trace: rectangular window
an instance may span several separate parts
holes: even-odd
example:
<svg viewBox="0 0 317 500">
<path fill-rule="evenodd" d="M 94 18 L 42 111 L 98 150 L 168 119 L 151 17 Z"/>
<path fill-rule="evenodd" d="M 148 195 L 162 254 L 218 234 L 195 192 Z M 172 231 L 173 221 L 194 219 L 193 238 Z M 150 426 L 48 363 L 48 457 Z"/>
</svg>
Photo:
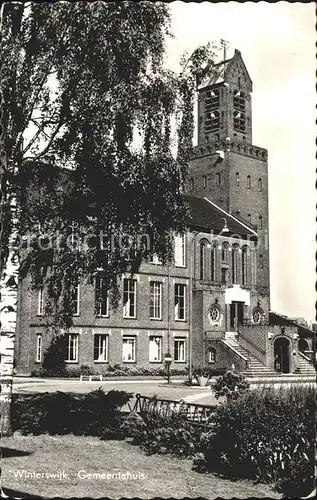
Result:
<svg viewBox="0 0 317 500">
<path fill-rule="evenodd" d="M 185 267 L 186 258 L 185 245 L 185 234 L 183 233 L 178 233 L 176 234 L 175 235 L 175 266 L 180 267 Z"/>
<path fill-rule="evenodd" d="M 108 340 L 109 336 L 106 334 L 95 334 L 94 337 L 94 362 L 107 362 L 108 360 Z"/>
<path fill-rule="evenodd" d="M 38 291 L 38 300 L 37 315 L 41 315 L 42 316 L 44 312 L 44 297 L 43 288 L 40 288 Z"/>
<path fill-rule="evenodd" d="M 136 360 L 136 338 L 134 337 L 124 337 L 122 343 L 122 361 L 125 362 L 135 362 Z"/>
<path fill-rule="evenodd" d="M 236 186 L 239 186 L 239 174 L 237 171 L 236 176 Z"/>
<path fill-rule="evenodd" d="M 221 182 L 221 175 L 218 171 L 218 173 L 216 173 L 216 185 L 219 186 Z"/>
<path fill-rule="evenodd" d="M 162 265 L 162 262 L 156 254 L 153 254 L 150 258 L 150 263 L 153 264 L 158 265 Z"/>
<path fill-rule="evenodd" d="M 162 284 L 161 282 L 151 281 L 150 284 L 150 319 L 161 319 L 162 313 Z"/>
<path fill-rule="evenodd" d="M 130 279 L 124 279 L 123 290 L 123 317 L 126 318 L 136 318 L 136 280 Z"/>
<path fill-rule="evenodd" d="M 108 291 L 106 287 L 105 280 L 104 282 L 103 278 L 97 277 L 96 280 L 96 293 L 95 295 L 97 315 L 99 316 L 103 316 L 105 317 L 109 315 L 109 308 Z"/>
<path fill-rule="evenodd" d="M 175 339 L 174 342 L 174 361 L 177 362 L 185 362 L 186 360 L 186 340 L 184 339 Z"/>
<path fill-rule="evenodd" d="M 80 309 L 80 285 L 78 284 L 75 288 L 72 297 L 72 305 L 73 315 L 79 315 Z"/>
<path fill-rule="evenodd" d="M 66 353 L 66 362 L 78 362 L 79 339 L 79 334 L 73 333 L 72 333 L 68 335 L 68 339 L 66 347 L 67 352 Z"/>
<path fill-rule="evenodd" d="M 183 320 L 183 322 L 186 318 L 185 303 L 186 305 L 186 285 L 182 284 L 175 284 L 174 290 L 175 292 L 175 320 Z"/>
<path fill-rule="evenodd" d="M 152 362 L 161 362 L 162 360 L 162 337 L 160 336 L 150 336 L 149 339 L 149 361 Z"/>
<path fill-rule="evenodd" d="M 36 346 L 36 362 L 41 362 L 42 360 L 42 335 L 40 334 L 37 335 Z"/>
</svg>

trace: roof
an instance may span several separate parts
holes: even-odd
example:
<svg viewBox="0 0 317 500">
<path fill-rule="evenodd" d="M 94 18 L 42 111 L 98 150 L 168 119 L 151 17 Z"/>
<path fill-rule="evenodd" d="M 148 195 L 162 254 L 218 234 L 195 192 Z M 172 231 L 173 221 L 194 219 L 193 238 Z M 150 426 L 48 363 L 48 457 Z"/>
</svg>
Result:
<svg viewBox="0 0 317 500">
<path fill-rule="evenodd" d="M 238 50 L 236 48 L 233 57 L 220 62 L 215 64 L 212 63 L 212 61 L 208 64 L 205 70 L 205 75 L 202 79 L 199 86 L 200 89 L 212 86 L 220 83 L 225 82 L 230 69 L 235 62 L 239 59 L 241 62 L 249 79 L 252 85 L 252 81 L 249 74 L 241 55 L 241 52 Z"/>
<path fill-rule="evenodd" d="M 298 334 L 301 336 L 310 336 L 315 335 L 315 332 L 311 329 L 307 327 L 304 326 L 297 321 L 284 315 L 271 311 L 269 313 L 269 323 L 273 325 L 292 326 L 297 328 L 298 330 Z"/>
<path fill-rule="evenodd" d="M 212 230 L 216 233 L 222 232 L 225 223 L 224 218 L 226 220 L 229 231 L 230 232 L 225 234 L 229 234 L 258 236 L 255 230 L 249 225 L 240 221 L 232 215 L 227 212 L 208 199 L 206 198 L 195 197 L 184 193 L 183 197 L 189 208 L 190 216 L 188 223 L 192 226 L 203 229 Z"/>
</svg>

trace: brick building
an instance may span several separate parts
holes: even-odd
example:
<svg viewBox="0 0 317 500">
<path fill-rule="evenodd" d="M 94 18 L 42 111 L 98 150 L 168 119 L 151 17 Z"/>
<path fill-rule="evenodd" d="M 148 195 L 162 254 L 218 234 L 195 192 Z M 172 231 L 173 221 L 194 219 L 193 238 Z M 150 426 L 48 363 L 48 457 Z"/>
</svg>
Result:
<svg viewBox="0 0 317 500">
<path fill-rule="evenodd" d="M 199 88 L 198 107 L 198 141 L 191 163 L 185 197 L 190 209 L 187 233 L 175 235 L 175 259 L 169 266 L 162 266 L 154 256 L 152 261 L 144 262 L 134 279 L 127 275 L 121 278 L 122 303 L 117 311 L 112 311 L 105 293 L 97 315 L 95 309 L 95 288 L 103 285 L 97 281 L 94 286 L 80 282 L 76 299 L 73 325 L 68 334 L 68 345 L 65 359 L 68 367 L 87 365 L 101 373 L 107 370 L 109 364 L 150 367 L 164 365 L 164 353 L 171 352 L 173 368 L 185 368 L 190 365 L 207 364 L 219 368 L 229 368 L 234 364 L 236 369 L 253 374 L 271 375 L 281 372 L 311 373 L 308 349 L 299 349 L 300 334 L 296 325 L 269 324 L 270 296 L 269 292 L 268 181 L 267 150 L 252 144 L 252 82 L 242 59 L 240 52 L 236 50 L 232 58 L 208 68 Z M 31 291 L 29 279 L 25 279 L 19 285 L 16 347 L 16 367 L 18 373 L 29 373 L 41 365 L 43 354 L 52 339 L 43 326 L 43 308 L 46 290 Z"/>
</svg>

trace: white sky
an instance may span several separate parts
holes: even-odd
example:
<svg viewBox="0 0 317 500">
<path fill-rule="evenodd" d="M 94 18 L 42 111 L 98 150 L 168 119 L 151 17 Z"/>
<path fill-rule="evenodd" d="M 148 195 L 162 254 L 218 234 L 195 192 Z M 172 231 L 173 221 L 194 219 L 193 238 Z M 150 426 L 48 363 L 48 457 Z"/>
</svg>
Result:
<svg viewBox="0 0 317 500">
<path fill-rule="evenodd" d="M 175 39 L 168 41 L 168 66 L 178 70 L 179 57 L 186 50 L 192 51 L 199 45 L 224 39 L 230 42 L 231 49 L 239 49 L 253 81 L 253 143 L 268 149 L 269 159 L 270 258 L 271 268 L 271 310 L 292 316 L 301 316 L 308 320 L 314 320 L 315 316 L 315 208 L 315 118 L 315 23 L 314 3 L 262 2 L 185 3 L 178 1 L 170 3 L 172 15 L 172 29 Z M 228 50 L 228 58 L 233 53 Z"/>
</svg>

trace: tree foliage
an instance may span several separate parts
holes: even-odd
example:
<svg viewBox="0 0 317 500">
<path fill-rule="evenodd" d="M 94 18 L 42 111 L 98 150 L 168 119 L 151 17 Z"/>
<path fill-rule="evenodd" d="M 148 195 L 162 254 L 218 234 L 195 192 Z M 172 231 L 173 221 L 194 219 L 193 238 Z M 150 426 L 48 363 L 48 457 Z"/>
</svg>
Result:
<svg viewBox="0 0 317 500">
<path fill-rule="evenodd" d="M 204 61 L 210 57 L 210 47 L 201 47 L 190 57 L 183 61 L 181 74 L 164 69 L 165 38 L 170 34 L 170 18 L 168 8 L 164 3 L 138 2 L 74 2 L 34 3 L 6 3 L 3 12 L 3 77 L 5 144 L 10 168 L 6 178 L 7 226 L 12 228 L 12 196 L 17 202 L 17 230 L 19 242 L 24 234 L 24 246 L 18 245 L 22 277 L 31 272 L 33 287 L 45 282 L 47 291 L 47 314 L 55 326 L 70 326 L 73 296 L 77 280 L 84 276 L 92 283 L 97 273 L 112 293 L 111 299 L 114 306 L 119 302 L 118 278 L 126 271 L 136 272 L 142 260 L 155 251 L 166 263 L 171 257 L 171 229 L 184 229 L 187 211 L 181 195 L 192 150 L 193 122 L 193 106 L 196 84 Z M 88 242 L 87 233 L 92 235 Z"/>
</svg>

